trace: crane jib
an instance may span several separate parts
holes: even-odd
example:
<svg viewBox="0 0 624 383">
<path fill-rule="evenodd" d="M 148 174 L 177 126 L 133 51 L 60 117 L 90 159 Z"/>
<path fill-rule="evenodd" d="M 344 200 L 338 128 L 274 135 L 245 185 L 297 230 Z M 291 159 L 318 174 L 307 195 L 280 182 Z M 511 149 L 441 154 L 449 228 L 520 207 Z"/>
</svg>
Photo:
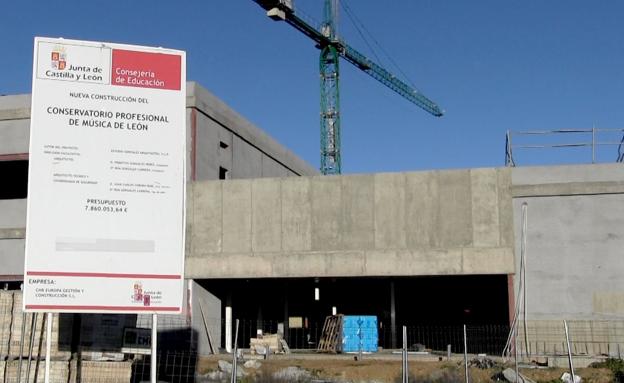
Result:
<svg viewBox="0 0 624 383">
<path fill-rule="evenodd" d="M 320 69 L 321 87 L 321 170 L 322 174 L 341 174 L 340 133 L 339 90 L 339 57 L 343 57 L 347 61 L 393 91 L 432 115 L 439 117 L 443 115 L 443 111 L 433 102 L 416 89 L 402 81 L 385 69 L 335 36 L 335 10 L 331 0 L 325 0 L 325 18 L 322 29 L 323 33 L 300 18 L 295 13 L 292 0 L 252 0 L 265 9 L 270 18 L 277 21 L 282 20 L 309 37 L 321 51 L 319 65 Z"/>
<path fill-rule="evenodd" d="M 285 21 L 292 26 L 312 39 L 319 48 L 324 46 L 331 45 L 335 46 L 340 56 L 381 83 L 401 96 L 434 116 L 439 117 L 443 115 L 442 109 L 434 102 L 425 96 L 419 91 L 400 80 L 394 75 L 359 52 L 341 40 L 331 40 L 326 37 L 319 31 L 298 17 L 293 13 L 288 13 L 286 17 Z"/>
</svg>

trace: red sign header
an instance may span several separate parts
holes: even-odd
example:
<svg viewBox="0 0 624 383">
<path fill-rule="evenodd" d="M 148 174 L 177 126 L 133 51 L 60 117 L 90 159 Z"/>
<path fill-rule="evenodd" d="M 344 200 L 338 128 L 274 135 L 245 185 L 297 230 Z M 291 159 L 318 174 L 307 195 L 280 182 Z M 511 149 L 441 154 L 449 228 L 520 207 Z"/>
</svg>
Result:
<svg viewBox="0 0 624 383">
<path fill-rule="evenodd" d="M 176 55 L 136 51 L 113 49 L 112 54 L 112 77 L 111 81 L 112 85 L 173 90 L 181 90 L 181 57 Z"/>
</svg>

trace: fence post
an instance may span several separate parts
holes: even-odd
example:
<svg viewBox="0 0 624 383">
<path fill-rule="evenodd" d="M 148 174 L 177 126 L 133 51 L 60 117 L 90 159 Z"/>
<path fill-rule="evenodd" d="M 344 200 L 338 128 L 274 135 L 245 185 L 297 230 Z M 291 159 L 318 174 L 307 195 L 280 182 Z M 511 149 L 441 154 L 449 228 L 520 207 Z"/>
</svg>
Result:
<svg viewBox="0 0 624 383">
<path fill-rule="evenodd" d="M 235 338 L 233 348 L 233 357 L 232 368 L 231 383 L 236 383 L 237 375 L 237 356 L 238 350 L 237 343 L 238 339 L 239 319 L 236 319 Z"/>
<path fill-rule="evenodd" d="M 402 329 L 402 383 L 409 383 L 408 362 L 408 356 L 407 337 L 407 333 L 406 326 L 403 326 Z"/>
<path fill-rule="evenodd" d="M 566 320 L 563 321 L 564 325 L 566 340 L 566 342 L 568 353 L 569 366 L 571 375 L 572 383 L 575 383 L 575 377 L 572 358 L 570 346 L 569 336 L 567 322 Z"/>
<path fill-rule="evenodd" d="M 27 368 L 26 381 L 28 382 L 30 377 L 31 363 L 32 359 L 33 347 L 35 339 L 35 335 L 36 325 L 38 313 L 35 312 L 31 314 L 32 319 L 31 320 L 31 329 L 29 349 L 29 354 L 27 364 Z M 21 380 L 21 375 L 20 378 Z"/>
<path fill-rule="evenodd" d="M 21 379 L 22 363 L 23 359 L 24 343 L 26 325 L 26 321 L 27 317 L 25 312 L 23 312 L 22 315 L 22 324 L 21 328 L 20 345 L 19 357 L 18 366 L 18 374 L 17 372 L 18 379 L 18 383 Z"/>
<path fill-rule="evenodd" d="M 156 383 L 157 379 L 157 325 L 157 314 L 152 314 L 152 324 L 151 347 L 151 354 L 150 375 L 150 379 L 151 383 Z"/>
<path fill-rule="evenodd" d="M 519 379 L 518 355 L 518 347 L 517 336 L 518 328 L 518 324 L 516 321 L 515 327 L 512 331 L 514 332 L 514 340 L 513 338 L 514 345 L 514 355 L 515 353 L 514 361 L 515 367 L 516 381 L 520 380 Z"/>
<path fill-rule="evenodd" d="M 595 133 L 596 129 L 594 124 L 592 127 L 592 164 L 594 164 L 596 159 L 595 158 Z"/>
<path fill-rule="evenodd" d="M 468 366 L 467 347 L 466 325 L 464 323 L 463 327 L 464 353 L 465 374 L 465 383 L 469 383 Z"/>
<path fill-rule="evenodd" d="M 46 351 L 45 362 L 44 383 L 50 383 L 50 363 L 51 365 L 50 359 L 51 349 L 52 327 L 52 313 L 48 312 L 45 317 L 46 321 Z"/>
<path fill-rule="evenodd" d="M 508 167 L 514 167 L 515 165 L 513 158 L 512 147 L 512 134 L 511 130 L 507 130 L 506 135 L 506 145 L 505 162 L 505 166 Z"/>
</svg>

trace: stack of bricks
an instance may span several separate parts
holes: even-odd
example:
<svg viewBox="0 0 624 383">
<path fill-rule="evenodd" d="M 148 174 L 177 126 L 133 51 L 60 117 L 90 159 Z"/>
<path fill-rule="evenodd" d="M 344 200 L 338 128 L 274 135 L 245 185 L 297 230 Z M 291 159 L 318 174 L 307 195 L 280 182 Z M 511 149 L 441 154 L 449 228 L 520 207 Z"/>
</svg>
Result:
<svg viewBox="0 0 624 383">
<path fill-rule="evenodd" d="M 15 383 L 22 382 L 33 383 L 44 382 L 45 374 L 46 333 L 46 323 L 45 314 L 41 313 L 35 314 L 31 313 L 23 314 L 22 307 L 22 291 L 0 291 L 0 381 L 7 383 Z M 67 383 L 69 375 L 69 361 L 71 354 L 69 344 L 63 345 L 59 343 L 59 339 L 71 340 L 72 322 L 72 315 L 65 315 L 53 314 L 52 319 L 52 329 L 50 361 L 50 383 Z M 18 371 L 21 371 L 18 378 Z"/>
<path fill-rule="evenodd" d="M 45 359 L 46 347 L 46 315 L 43 313 L 27 313 L 23 316 L 22 305 L 22 291 L 15 291 L 13 294 L 13 304 L 9 346 L 9 359 L 15 359 L 20 357 L 20 350 L 22 358 L 30 355 L 34 358 Z M 69 314 L 52 314 L 52 321 L 51 352 L 50 359 L 56 361 L 68 361 L 71 356 L 70 346 L 67 342 L 71 337 L 73 315 Z M 25 326 L 22 326 L 22 321 L 25 317 Z M 24 335 L 22 338 L 22 327 L 24 328 Z M 23 338 L 23 347 L 20 346 Z"/>
<path fill-rule="evenodd" d="M 76 361 L 70 361 L 70 368 L 69 379 L 65 382 L 74 383 L 126 383 L 130 382 L 132 373 L 132 361 L 113 362 L 99 361 L 88 361 L 82 360 L 79 365 Z"/>
</svg>

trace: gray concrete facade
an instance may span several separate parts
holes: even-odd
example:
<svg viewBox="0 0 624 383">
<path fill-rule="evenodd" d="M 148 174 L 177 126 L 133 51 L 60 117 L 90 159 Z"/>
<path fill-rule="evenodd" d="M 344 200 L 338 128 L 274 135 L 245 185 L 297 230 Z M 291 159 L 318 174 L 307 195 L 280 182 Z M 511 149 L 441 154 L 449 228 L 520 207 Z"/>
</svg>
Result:
<svg viewBox="0 0 624 383">
<path fill-rule="evenodd" d="M 514 273 L 513 242 L 513 224 L 511 202 L 511 169 L 501 168 L 327 177 L 313 177 L 195 182 L 189 192 L 187 276 L 193 278 L 239 278 L 448 275 L 481 274 L 510 274 Z"/>
<path fill-rule="evenodd" d="M 30 126 L 30 110 L 31 98 L 29 94 L 24 95 L 4 96 L 0 96 L 0 156 L 28 153 Z"/>
<path fill-rule="evenodd" d="M 621 259 L 624 242 L 624 167 L 619 164 L 484 169 L 327 177 L 200 182 L 194 183 L 189 193 L 193 213 L 189 217 L 187 272 L 192 277 L 237 278 L 497 274 L 518 275 L 522 203 L 528 203 L 527 310 L 529 320 L 610 320 L 624 316 L 624 263 Z"/>
<path fill-rule="evenodd" d="M 0 265 L 0 278 L 7 280 L 20 279 L 23 272 L 23 256 L 25 243 L 24 238 L 26 215 L 26 199 L 17 200 L 0 200 Z M 16 95 L 0 97 L 0 161 L 9 160 L 26 159 L 28 151 L 30 124 L 29 126 L 31 95 Z"/>
<path fill-rule="evenodd" d="M 624 246 L 624 167 L 620 164 L 603 164 L 553 167 L 525 167 L 512 169 L 514 218 L 517 264 L 519 269 L 521 230 L 522 225 L 521 205 L 527 202 L 527 264 L 526 273 L 527 295 L 527 315 L 530 320 L 588 319 L 596 320 L 621 319 L 624 315 L 624 262 L 622 258 Z"/>
<path fill-rule="evenodd" d="M 187 82 L 187 109 L 188 165 L 189 172 L 187 180 L 208 180 L 219 179 L 219 167 L 227 170 L 229 179 L 272 177 L 281 177 L 318 174 L 317 170 L 313 168 L 232 109 L 203 87 L 193 82 Z M 195 169 L 191 168 L 194 163 Z"/>
</svg>

